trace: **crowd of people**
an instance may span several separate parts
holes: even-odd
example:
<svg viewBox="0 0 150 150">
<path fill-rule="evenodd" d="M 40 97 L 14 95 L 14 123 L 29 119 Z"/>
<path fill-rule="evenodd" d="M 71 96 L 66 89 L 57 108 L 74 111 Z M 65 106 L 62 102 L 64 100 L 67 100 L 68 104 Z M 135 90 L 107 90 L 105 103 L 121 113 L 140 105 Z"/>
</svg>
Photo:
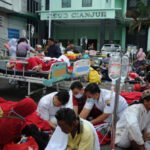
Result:
<svg viewBox="0 0 150 150">
<path fill-rule="evenodd" d="M 76 81 L 71 84 L 69 91 L 64 90 L 53 92 L 41 98 L 37 104 L 31 98 L 26 98 L 18 102 L 13 102 L 5 100 L 1 98 L 0 101 L 0 116 L 2 117 L 0 120 L 0 143 L 1 147 L 6 145 L 13 141 L 17 141 L 17 139 L 23 133 L 29 136 L 33 136 L 40 147 L 40 149 L 44 149 L 49 150 L 53 149 L 58 150 L 62 149 L 71 150 L 77 149 L 78 150 L 100 150 L 101 143 L 104 137 L 102 138 L 98 136 L 102 132 L 96 128 L 103 128 L 104 123 L 106 125 L 105 127 L 108 133 L 108 137 L 110 138 L 111 132 L 112 114 L 114 110 L 115 98 L 115 92 L 111 93 L 111 91 L 105 89 L 101 89 L 96 83 L 89 83 L 85 88 L 80 81 Z M 150 146 L 150 101 L 150 89 L 143 91 L 141 99 L 138 104 L 133 104 L 129 106 L 125 98 L 120 95 L 119 100 L 117 111 L 116 139 L 115 140 L 116 146 L 123 148 L 131 148 L 131 146 L 133 150 L 149 150 Z M 43 134 L 47 134 L 47 140 L 42 141 L 42 136 L 41 131 Z M 33 126 L 36 128 L 36 132 L 33 132 L 31 126 Z M 4 129 L 8 127 L 8 123 L 10 127 L 7 129 L 7 133 Z M 38 131 L 40 133 L 37 138 Z M 48 136 L 49 133 L 52 136 Z"/>
<path fill-rule="evenodd" d="M 112 119 L 112 115 L 114 111 L 115 99 L 115 91 L 111 91 L 100 87 L 97 83 L 90 83 L 85 86 L 79 81 L 75 81 L 70 84 L 70 89 L 52 92 L 40 98 L 37 105 L 32 98 L 26 98 L 17 102 L 7 101 L 0 97 L 0 149 L 5 149 L 5 147 L 13 142 L 18 143 L 23 135 L 27 137 L 33 137 L 40 150 L 100 150 L 107 137 L 107 141 L 105 144 L 109 143 L 111 139 Z M 142 48 L 140 48 L 136 56 L 136 60 L 134 64 L 134 74 L 138 74 L 132 79 L 140 81 L 143 80 L 142 71 L 144 71 L 145 81 L 145 85 L 139 85 L 134 89 L 142 92 L 138 103 L 133 103 L 129 105 L 127 99 L 123 95 L 119 94 L 118 106 L 116 112 L 117 117 L 115 141 L 116 146 L 122 149 L 129 150 L 150 150 L 150 75 L 149 70 L 145 70 L 146 62 L 145 63 L 146 54 L 144 53 Z M 15 57 L 26 57 L 29 51 L 33 52 L 35 56 L 27 59 L 28 64 L 26 69 L 39 70 L 48 70 L 53 62 L 65 61 L 70 66 L 69 60 L 63 55 L 59 45 L 51 37 L 48 41 L 48 45 L 43 53 L 41 45 L 36 45 L 36 49 L 33 49 L 25 38 L 21 38 L 20 40 L 11 39 L 5 46 L 9 51 L 10 56 Z M 104 72 L 108 69 L 108 64 L 111 57 L 109 54 L 103 59 L 104 67 L 105 67 Z M 71 51 L 75 53 L 79 53 L 71 42 L 70 42 L 65 51 Z M 10 60 L 6 67 L 13 69 L 15 64 L 15 68 L 22 69 L 23 66 L 17 65 Z M 44 60 L 44 55 L 53 58 L 49 59 Z M 108 72 L 105 72 L 108 78 Z M 85 50 L 85 54 L 89 54 Z"/>
</svg>

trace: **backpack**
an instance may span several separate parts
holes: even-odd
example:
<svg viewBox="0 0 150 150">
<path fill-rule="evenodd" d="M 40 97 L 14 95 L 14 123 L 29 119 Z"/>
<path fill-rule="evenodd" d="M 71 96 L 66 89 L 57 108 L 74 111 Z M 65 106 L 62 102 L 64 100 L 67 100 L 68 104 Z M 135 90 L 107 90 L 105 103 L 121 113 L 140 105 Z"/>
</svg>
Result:
<svg viewBox="0 0 150 150">
<path fill-rule="evenodd" d="M 99 73 L 97 72 L 99 71 L 97 71 L 91 67 L 90 68 L 89 77 L 88 78 L 90 83 L 97 83 L 97 84 L 101 83 L 101 77 Z"/>
</svg>

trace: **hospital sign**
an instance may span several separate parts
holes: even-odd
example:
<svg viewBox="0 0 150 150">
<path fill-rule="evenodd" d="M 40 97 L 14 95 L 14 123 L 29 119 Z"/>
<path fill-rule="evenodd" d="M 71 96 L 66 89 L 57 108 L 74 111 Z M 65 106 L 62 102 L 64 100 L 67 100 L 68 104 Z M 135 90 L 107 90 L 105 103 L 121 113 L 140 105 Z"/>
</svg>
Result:
<svg viewBox="0 0 150 150">
<path fill-rule="evenodd" d="M 85 19 L 104 19 L 108 18 L 111 19 L 115 18 L 115 10 L 107 10 L 109 11 L 103 10 L 97 10 L 91 11 L 92 10 L 88 11 L 66 11 L 62 12 L 58 11 L 51 12 L 45 11 L 46 12 L 41 12 L 41 20 L 50 20 L 48 19 L 55 20 L 70 20 Z"/>
</svg>

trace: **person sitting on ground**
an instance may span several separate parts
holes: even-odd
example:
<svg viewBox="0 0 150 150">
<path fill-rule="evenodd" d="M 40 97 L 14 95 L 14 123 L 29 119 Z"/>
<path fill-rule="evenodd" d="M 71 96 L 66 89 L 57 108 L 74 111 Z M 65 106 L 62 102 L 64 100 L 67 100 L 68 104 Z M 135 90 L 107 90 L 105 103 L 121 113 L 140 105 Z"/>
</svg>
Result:
<svg viewBox="0 0 150 150">
<path fill-rule="evenodd" d="M 55 116 L 56 112 L 61 108 L 66 106 L 65 105 L 68 103 L 69 99 L 69 96 L 70 98 L 68 91 L 61 91 L 59 92 L 53 92 L 47 95 L 46 95 L 39 100 L 41 101 L 39 101 L 37 110 L 38 114 L 43 120 L 47 120 L 52 128 L 55 128 L 57 124 L 57 122 Z"/>
<path fill-rule="evenodd" d="M 144 80 L 145 80 L 145 84 L 143 85 L 139 84 L 139 83 L 134 85 L 134 90 L 142 92 L 147 89 L 150 89 L 150 72 L 148 72 Z"/>
<path fill-rule="evenodd" d="M 115 142 L 117 146 L 124 148 L 129 148 L 131 145 L 132 149 L 133 150 L 149 150 L 150 148 L 150 90 L 145 90 L 142 95 L 142 98 L 139 104 L 134 104 L 130 106 L 126 109 L 121 117 L 117 123 L 116 128 L 116 137 Z"/>
<path fill-rule="evenodd" d="M 85 89 L 85 94 L 87 98 L 86 102 L 83 108 L 83 109 L 80 114 L 80 117 L 86 119 L 94 105 L 95 104 L 98 109 L 103 112 L 103 113 L 91 121 L 91 123 L 96 124 L 104 122 L 111 122 L 111 114 L 112 114 L 114 110 L 115 100 L 115 92 L 111 93 L 111 91 L 104 89 L 100 89 L 98 85 L 95 83 L 91 83 L 87 85 Z M 119 103 L 117 112 L 117 116 L 119 119 L 125 109 L 129 106 L 128 105 L 125 99 L 121 96 L 119 96 Z"/>
<path fill-rule="evenodd" d="M 100 146 L 97 134 L 92 124 L 89 122 L 85 120 L 79 118 L 72 109 L 67 108 L 63 108 L 58 111 L 55 116 L 56 116 L 58 125 L 51 138 L 45 150 L 61 150 L 59 149 L 66 150 L 100 150 Z"/>
</svg>

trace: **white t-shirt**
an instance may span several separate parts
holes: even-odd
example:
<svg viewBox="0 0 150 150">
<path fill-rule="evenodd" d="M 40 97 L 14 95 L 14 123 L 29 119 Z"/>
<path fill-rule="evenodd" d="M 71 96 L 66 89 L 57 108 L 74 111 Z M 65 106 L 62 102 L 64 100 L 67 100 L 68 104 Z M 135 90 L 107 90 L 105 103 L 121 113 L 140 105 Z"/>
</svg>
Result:
<svg viewBox="0 0 150 150">
<path fill-rule="evenodd" d="M 123 114 L 117 123 L 116 128 L 116 136 L 115 143 L 119 146 L 126 148 L 130 146 L 130 142 L 134 140 L 138 145 L 140 145 L 144 144 L 143 134 L 143 130 L 147 130 L 148 133 L 150 133 L 150 111 L 147 111 L 143 104 L 136 104 L 129 106 L 124 112 Z M 149 148 L 145 150 L 149 150 L 150 147 L 150 141 L 147 141 L 145 146 Z"/>
<path fill-rule="evenodd" d="M 87 99 L 86 104 L 85 102 L 84 108 L 91 110 L 93 108 L 94 104 L 95 104 L 98 109 L 104 113 L 110 114 L 113 113 L 115 102 L 115 94 L 113 91 L 112 98 L 111 97 L 111 92 L 110 90 L 102 89 L 101 88 L 100 96 L 98 101 L 96 100 L 91 99 Z M 128 105 L 125 99 L 121 96 L 119 96 L 119 101 L 117 113 L 117 117 L 120 118 L 120 116 L 124 110 L 128 107 Z"/>
<path fill-rule="evenodd" d="M 40 117 L 45 120 L 50 121 L 55 124 L 56 124 L 56 120 L 55 116 L 56 112 L 63 106 L 59 107 L 54 106 L 53 102 L 53 98 L 57 93 L 58 92 L 53 92 L 41 98 L 38 104 L 37 111 Z"/>
</svg>

